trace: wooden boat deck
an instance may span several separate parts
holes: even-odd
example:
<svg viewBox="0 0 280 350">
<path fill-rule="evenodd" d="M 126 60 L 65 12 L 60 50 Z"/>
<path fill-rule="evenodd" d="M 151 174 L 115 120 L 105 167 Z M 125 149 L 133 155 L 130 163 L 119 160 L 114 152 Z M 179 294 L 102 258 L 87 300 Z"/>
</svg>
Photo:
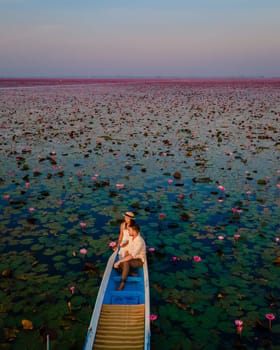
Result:
<svg viewBox="0 0 280 350">
<path fill-rule="evenodd" d="M 145 308 L 145 304 L 129 305 L 122 305 L 104 304 L 102 307 L 94 344 L 93 349 L 96 350 L 142 350 L 144 346 L 145 328 L 144 330 Z"/>
</svg>

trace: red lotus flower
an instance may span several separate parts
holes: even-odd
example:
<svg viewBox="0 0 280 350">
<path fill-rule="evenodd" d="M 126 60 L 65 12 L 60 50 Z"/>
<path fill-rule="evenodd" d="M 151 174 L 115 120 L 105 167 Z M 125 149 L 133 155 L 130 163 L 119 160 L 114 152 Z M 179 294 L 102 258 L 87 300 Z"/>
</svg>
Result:
<svg viewBox="0 0 280 350">
<path fill-rule="evenodd" d="M 202 260 L 200 256 L 193 256 L 194 263 L 195 262 L 200 262 Z"/>
<path fill-rule="evenodd" d="M 271 321 L 272 321 L 275 319 L 275 315 L 271 313 L 266 314 L 265 316 L 269 321 L 269 329 L 271 329 Z"/>
<path fill-rule="evenodd" d="M 153 321 L 157 320 L 158 316 L 155 314 L 150 314 L 150 320 Z"/>
</svg>

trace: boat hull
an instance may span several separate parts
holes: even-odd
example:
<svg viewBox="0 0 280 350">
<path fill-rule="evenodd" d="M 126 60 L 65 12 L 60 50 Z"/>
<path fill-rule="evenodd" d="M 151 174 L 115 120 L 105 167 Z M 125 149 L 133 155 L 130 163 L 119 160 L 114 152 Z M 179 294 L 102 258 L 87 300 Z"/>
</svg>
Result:
<svg viewBox="0 0 280 350">
<path fill-rule="evenodd" d="M 119 273 L 113 268 L 114 263 L 118 260 L 118 254 L 116 250 L 111 256 L 108 261 L 99 290 L 87 334 L 84 350 L 108 350 L 112 349 L 117 350 L 149 350 L 150 346 L 150 310 L 149 283 L 147 263 L 145 262 L 142 268 L 137 269 L 137 277 L 129 276 L 126 282 L 125 287 L 121 292 L 117 290 L 121 277 Z"/>
</svg>

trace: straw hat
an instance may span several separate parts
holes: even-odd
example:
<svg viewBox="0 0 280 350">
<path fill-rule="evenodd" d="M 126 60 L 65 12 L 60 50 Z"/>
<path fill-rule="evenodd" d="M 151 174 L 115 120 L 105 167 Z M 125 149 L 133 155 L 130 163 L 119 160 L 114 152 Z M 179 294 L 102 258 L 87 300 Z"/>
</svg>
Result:
<svg viewBox="0 0 280 350">
<path fill-rule="evenodd" d="M 125 216 L 126 216 L 130 218 L 131 219 L 135 219 L 135 216 L 133 212 L 126 212 L 122 215 Z"/>
</svg>

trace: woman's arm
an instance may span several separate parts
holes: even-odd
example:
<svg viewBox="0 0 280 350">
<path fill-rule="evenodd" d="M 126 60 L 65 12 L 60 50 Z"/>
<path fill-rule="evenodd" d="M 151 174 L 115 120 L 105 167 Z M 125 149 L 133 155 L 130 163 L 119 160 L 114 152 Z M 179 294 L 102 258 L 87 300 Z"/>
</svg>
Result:
<svg viewBox="0 0 280 350">
<path fill-rule="evenodd" d="M 118 241 L 118 246 L 119 246 L 123 239 L 123 231 L 124 227 L 124 223 L 125 222 L 121 223 L 120 227 L 120 231 Z"/>
</svg>

